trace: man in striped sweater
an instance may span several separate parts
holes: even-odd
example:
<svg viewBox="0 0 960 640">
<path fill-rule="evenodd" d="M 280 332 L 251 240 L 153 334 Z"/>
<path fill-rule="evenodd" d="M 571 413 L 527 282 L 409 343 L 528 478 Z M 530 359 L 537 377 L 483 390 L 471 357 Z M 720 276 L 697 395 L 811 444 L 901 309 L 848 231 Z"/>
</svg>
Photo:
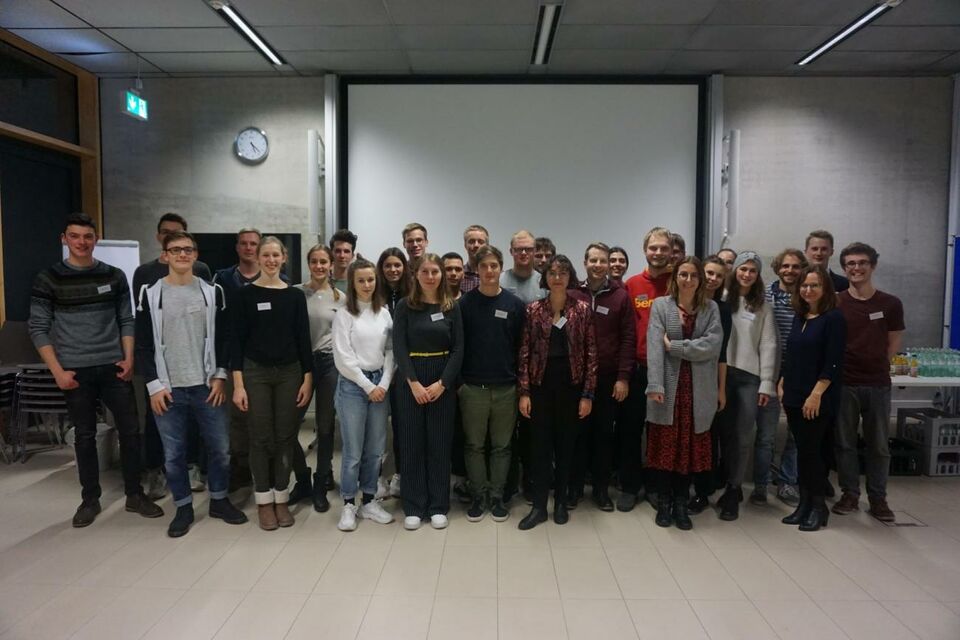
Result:
<svg viewBox="0 0 960 640">
<path fill-rule="evenodd" d="M 66 259 L 38 273 L 33 284 L 29 330 L 33 342 L 64 394 L 70 418 L 74 425 L 77 466 L 82 487 L 82 501 L 73 518 L 73 527 L 85 527 L 92 523 L 100 510 L 99 462 L 96 443 L 97 425 L 97 400 L 101 401 L 113 414 L 118 431 L 127 510 L 151 518 L 163 516 L 162 510 L 144 495 L 139 478 L 140 439 L 135 397 L 130 381 L 133 371 L 134 343 L 134 320 L 128 283 L 123 271 L 94 259 L 93 252 L 97 239 L 95 225 L 89 216 L 79 213 L 68 216 L 61 239 L 69 254 Z"/>
</svg>

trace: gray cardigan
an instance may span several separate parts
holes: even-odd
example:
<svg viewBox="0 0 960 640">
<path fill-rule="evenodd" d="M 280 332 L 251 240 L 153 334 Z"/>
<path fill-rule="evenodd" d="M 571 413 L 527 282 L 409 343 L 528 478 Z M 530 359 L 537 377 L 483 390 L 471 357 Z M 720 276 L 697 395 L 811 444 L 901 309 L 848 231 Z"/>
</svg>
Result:
<svg viewBox="0 0 960 640">
<path fill-rule="evenodd" d="M 676 396 L 681 360 L 690 360 L 692 370 L 695 434 L 708 431 L 717 408 L 718 396 L 718 362 L 723 336 L 718 307 L 712 300 L 707 301 L 706 307 L 697 314 L 692 340 L 683 339 L 680 311 L 672 296 L 664 296 L 653 300 L 647 333 L 647 367 L 648 379 L 647 394 L 660 393 L 665 395 L 663 404 L 647 398 L 647 420 L 653 424 L 674 424 L 674 403 Z M 664 333 L 671 340 L 671 346 L 668 354 L 663 342 Z"/>
</svg>

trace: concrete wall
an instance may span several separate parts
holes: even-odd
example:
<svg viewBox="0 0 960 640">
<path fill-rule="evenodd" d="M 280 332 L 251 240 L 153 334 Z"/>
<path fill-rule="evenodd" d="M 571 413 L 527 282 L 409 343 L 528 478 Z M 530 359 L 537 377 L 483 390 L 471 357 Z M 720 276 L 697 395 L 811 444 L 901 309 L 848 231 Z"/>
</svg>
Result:
<svg viewBox="0 0 960 640">
<path fill-rule="evenodd" d="M 802 248 L 807 231 L 821 227 L 833 231 L 837 246 L 833 267 L 837 271 L 840 247 L 858 239 L 876 247 L 881 257 L 876 278 L 879 287 L 901 297 L 905 302 L 907 331 L 905 345 L 939 345 L 942 331 L 951 129 L 952 79 L 943 78 L 726 78 L 724 85 L 725 130 L 741 130 L 741 176 L 739 230 L 729 244 L 738 249 L 752 248 L 769 257 L 788 245 Z"/>
<path fill-rule="evenodd" d="M 188 219 L 190 230 L 203 233 L 232 232 L 246 225 L 277 232 L 302 233 L 303 251 L 316 242 L 309 232 L 306 177 L 306 130 L 323 130 L 323 78 L 194 78 L 145 80 L 142 95 L 149 101 L 149 122 L 140 122 L 120 113 L 121 93 L 132 85 L 129 80 L 101 80 L 102 155 L 105 238 L 140 240 L 143 260 L 156 256 L 155 222 L 164 211 L 177 211 Z M 266 131 L 270 144 L 270 155 L 260 166 L 245 166 L 234 157 L 233 142 L 239 130 L 252 124 Z"/>
</svg>

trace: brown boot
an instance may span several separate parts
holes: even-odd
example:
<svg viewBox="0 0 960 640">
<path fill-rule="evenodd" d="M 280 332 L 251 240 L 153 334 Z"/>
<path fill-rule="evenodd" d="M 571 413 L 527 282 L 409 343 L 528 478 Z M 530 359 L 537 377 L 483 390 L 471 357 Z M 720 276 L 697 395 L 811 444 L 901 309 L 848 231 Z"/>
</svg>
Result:
<svg viewBox="0 0 960 640">
<path fill-rule="evenodd" d="M 276 503 L 275 505 L 276 523 L 281 527 L 289 527 L 294 525 L 294 518 L 288 507 L 288 503 Z"/>
<path fill-rule="evenodd" d="M 260 528 L 266 531 L 276 530 L 278 527 L 278 519 L 275 511 L 274 504 L 257 504 L 259 524 Z"/>
<path fill-rule="evenodd" d="M 886 499 L 881 497 L 875 498 L 872 497 L 868 498 L 870 506 L 868 513 L 878 520 L 884 522 L 893 523 L 896 519 L 895 515 L 888 505 Z"/>
</svg>

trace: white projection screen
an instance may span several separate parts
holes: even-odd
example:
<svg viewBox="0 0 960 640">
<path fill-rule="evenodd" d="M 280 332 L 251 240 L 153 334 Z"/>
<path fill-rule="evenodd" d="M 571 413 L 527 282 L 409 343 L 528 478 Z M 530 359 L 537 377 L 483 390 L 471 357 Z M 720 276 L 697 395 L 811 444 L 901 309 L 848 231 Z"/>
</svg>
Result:
<svg viewBox="0 0 960 640">
<path fill-rule="evenodd" d="M 567 254 L 579 271 L 585 246 L 594 240 L 625 247 L 631 257 L 630 274 L 643 270 L 642 237 L 651 226 L 665 226 L 683 235 L 692 254 L 697 244 L 699 85 L 696 80 L 680 84 L 565 84 L 375 83 L 346 84 L 345 132 L 346 154 L 346 223 L 359 237 L 357 251 L 375 261 L 383 248 L 401 245 L 401 230 L 407 222 L 420 222 L 429 230 L 429 250 L 442 255 L 449 250 L 464 253 L 462 235 L 466 225 L 481 224 L 489 230 L 491 243 L 504 251 L 505 268 L 510 267 L 509 238 L 519 228 L 553 239 L 559 253 Z"/>
</svg>

